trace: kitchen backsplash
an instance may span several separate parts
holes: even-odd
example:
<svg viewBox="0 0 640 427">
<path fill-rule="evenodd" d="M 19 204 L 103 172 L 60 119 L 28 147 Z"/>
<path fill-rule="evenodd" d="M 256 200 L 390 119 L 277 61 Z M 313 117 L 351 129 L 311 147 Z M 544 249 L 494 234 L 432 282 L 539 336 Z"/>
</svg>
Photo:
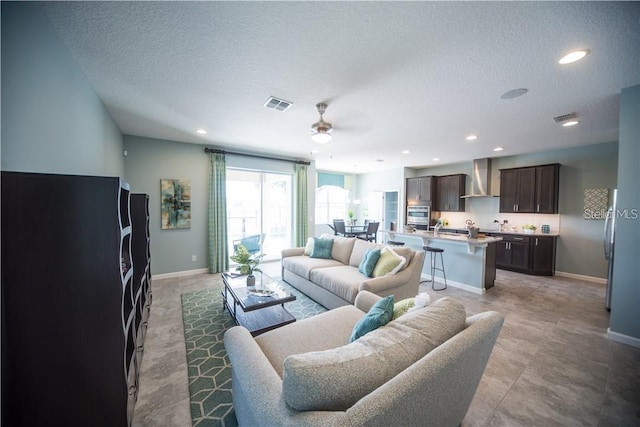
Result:
<svg viewBox="0 0 640 427">
<path fill-rule="evenodd" d="M 507 219 L 509 227 L 516 226 L 520 232 L 521 227 L 528 224 L 535 225 L 539 233 L 542 225 L 549 225 L 551 233 L 559 233 L 560 225 L 560 214 L 549 214 L 499 213 L 499 198 L 495 197 L 493 198 L 471 198 L 466 200 L 466 212 L 441 212 L 439 217 L 447 219 L 449 228 L 464 228 L 466 220 L 470 219 L 474 222 L 476 227 L 485 230 L 499 230 L 499 225 L 493 222 L 497 220 L 501 223 Z"/>
</svg>

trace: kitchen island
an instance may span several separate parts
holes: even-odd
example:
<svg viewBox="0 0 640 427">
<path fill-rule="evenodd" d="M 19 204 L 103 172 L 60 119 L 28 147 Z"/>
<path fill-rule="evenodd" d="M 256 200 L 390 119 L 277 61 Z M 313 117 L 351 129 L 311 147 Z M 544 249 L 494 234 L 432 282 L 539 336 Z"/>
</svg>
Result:
<svg viewBox="0 0 640 427">
<path fill-rule="evenodd" d="M 413 232 L 401 231 L 387 231 L 390 240 L 401 242 L 415 250 L 421 250 L 424 245 L 443 249 L 444 262 L 448 285 L 464 289 L 473 292 L 483 294 L 494 285 L 496 274 L 496 243 L 503 239 L 499 237 L 482 237 L 470 239 L 465 235 L 452 233 L 435 233 L 431 231 L 417 231 Z M 430 279 L 430 268 L 428 253 L 421 273 Z M 442 277 L 436 277 L 436 281 L 443 282 Z"/>
</svg>

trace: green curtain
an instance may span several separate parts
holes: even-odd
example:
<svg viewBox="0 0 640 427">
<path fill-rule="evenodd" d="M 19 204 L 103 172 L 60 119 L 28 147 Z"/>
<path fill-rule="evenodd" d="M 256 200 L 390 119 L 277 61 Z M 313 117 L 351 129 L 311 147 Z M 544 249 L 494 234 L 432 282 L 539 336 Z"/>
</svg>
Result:
<svg viewBox="0 0 640 427">
<path fill-rule="evenodd" d="M 226 159 L 224 154 L 220 153 L 210 153 L 209 178 L 208 233 L 209 263 L 209 269 L 210 273 L 217 273 L 227 271 L 229 267 L 227 236 L 226 182 Z"/>
<path fill-rule="evenodd" d="M 295 206 L 294 245 L 297 247 L 305 246 L 308 235 L 308 200 L 307 196 L 308 192 L 307 179 L 307 166 L 303 164 L 295 164 Z"/>
</svg>

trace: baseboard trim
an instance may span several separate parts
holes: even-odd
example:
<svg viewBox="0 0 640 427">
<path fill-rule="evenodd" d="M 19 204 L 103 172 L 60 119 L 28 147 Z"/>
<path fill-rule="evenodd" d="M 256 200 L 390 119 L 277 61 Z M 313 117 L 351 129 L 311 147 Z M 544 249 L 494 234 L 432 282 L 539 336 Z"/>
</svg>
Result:
<svg viewBox="0 0 640 427">
<path fill-rule="evenodd" d="M 613 341 L 629 345 L 635 347 L 640 348 L 640 338 L 633 337 L 615 332 L 611 331 L 609 327 L 607 330 L 607 338 Z"/>
<path fill-rule="evenodd" d="M 159 279 L 175 278 L 177 277 L 188 276 L 206 273 L 210 272 L 208 268 L 201 268 L 201 269 L 173 272 L 169 273 L 157 274 L 152 275 L 152 280 Z"/>
<path fill-rule="evenodd" d="M 488 291 L 483 288 L 479 288 L 475 287 L 462 283 L 447 279 L 447 285 L 453 287 L 461 289 L 470 292 L 478 294 L 484 294 Z M 436 278 L 436 283 L 439 283 L 439 287 L 444 287 L 444 281 L 439 278 Z M 431 276 L 421 275 L 421 280 L 429 280 Z M 428 286 L 431 286 L 429 281 L 424 283 Z"/>
<path fill-rule="evenodd" d="M 605 285 L 606 285 L 607 278 L 602 278 L 591 276 L 577 274 L 565 272 L 557 271 L 555 273 L 556 276 L 569 278 L 597 283 Z"/>
</svg>

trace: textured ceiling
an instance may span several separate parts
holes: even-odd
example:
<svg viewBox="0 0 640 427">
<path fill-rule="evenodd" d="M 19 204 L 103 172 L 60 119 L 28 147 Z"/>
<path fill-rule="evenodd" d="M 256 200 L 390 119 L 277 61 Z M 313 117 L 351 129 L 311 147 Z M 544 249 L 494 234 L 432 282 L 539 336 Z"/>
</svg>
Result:
<svg viewBox="0 0 640 427">
<path fill-rule="evenodd" d="M 103 101 L 123 133 L 317 161 L 317 169 L 361 173 L 400 167 L 418 167 L 612 141 L 618 139 L 618 106 L 620 89 L 640 83 L 640 2 L 116 2 L 49 2 L 42 4 L 53 25 Z M 321 146 L 310 141 L 309 126 L 319 118 L 314 105 L 322 100 L 329 104 L 324 118 L 335 126 L 332 142 Z M 584 60 L 563 67 L 556 62 L 561 56 L 577 47 L 591 50 Z M 294 103 L 284 114 L 262 106 L 271 95 Z M 575 111 L 582 123 L 571 128 L 562 128 L 552 117 Z M 514 88 L 527 88 L 527 95 L 505 101 L 499 96 Z M 479 135 L 474 143 L 464 140 L 470 133 Z M 194 133 L 200 127 L 209 131 L 204 137 Z M 491 150 L 498 145 L 505 148 L 499 155 Z"/>
</svg>

